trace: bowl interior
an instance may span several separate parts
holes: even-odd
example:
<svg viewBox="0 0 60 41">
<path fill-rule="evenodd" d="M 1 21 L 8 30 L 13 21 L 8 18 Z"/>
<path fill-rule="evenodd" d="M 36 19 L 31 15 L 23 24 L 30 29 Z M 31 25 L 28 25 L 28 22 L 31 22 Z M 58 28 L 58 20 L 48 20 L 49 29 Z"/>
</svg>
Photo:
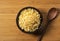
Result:
<svg viewBox="0 0 60 41">
<path fill-rule="evenodd" d="M 34 34 L 38 32 L 38 29 L 33 32 L 27 32 L 22 29 L 21 28 L 19 24 L 19 17 L 22 11 L 29 8 L 36 10 L 40 15 L 41 21 L 40 19 L 40 24 L 38 28 L 40 28 L 40 27 L 42 23 L 42 18 L 43 20 L 41 12 L 37 9 L 33 7 L 26 7 L 22 9 L 18 12 L 16 19 L 16 23 L 18 27 L 22 32 L 29 33 L 33 33 Z"/>
</svg>

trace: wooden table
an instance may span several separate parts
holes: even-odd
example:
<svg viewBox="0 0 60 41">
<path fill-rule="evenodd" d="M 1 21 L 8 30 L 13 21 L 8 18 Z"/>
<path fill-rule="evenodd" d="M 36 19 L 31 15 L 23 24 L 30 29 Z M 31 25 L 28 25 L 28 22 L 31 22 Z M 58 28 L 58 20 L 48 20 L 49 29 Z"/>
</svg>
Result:
<svg viewBox="0 0 60 41">
<path fill-rule="evenodd" d="M 18 28 L 16 24 L 16 18 L 17 14 L 21 8 L 22 9 L 23 7 L 30 6 L 35 7 L 39 9 L 42 13 L 43 14 L 47 14 L 48 10 L 53 7 L 59 8 L 60 10 L 60 0 L 29 0 L 31 1 L 27 0 L 0 0 L 0 41 L 37 41 L 39 37 L 40 36 L 31 35 L 33 34 L 28 34 L 21 32 Z M 58 16 L 49 26 L 50 30 L 49 28 L 48 30 L 44 37 L 42 41 L 60 41 L 60 13 Z M 44 12 L 46 13 L 43 13 Z"/>
</svg>

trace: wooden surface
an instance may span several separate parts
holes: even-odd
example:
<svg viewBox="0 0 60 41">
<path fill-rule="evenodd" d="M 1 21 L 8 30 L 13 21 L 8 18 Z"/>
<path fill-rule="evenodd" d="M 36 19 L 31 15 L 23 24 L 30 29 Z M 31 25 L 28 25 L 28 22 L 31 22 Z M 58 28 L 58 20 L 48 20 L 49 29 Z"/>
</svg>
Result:
<svg viewBox="0 0 60 41">
<path fill-rule="evenodd" d="M 21 8 L 22 9 L 23 7 L 30 6 L 35 7 L 39 9 L 42 13 L 45 12 L 44 14 L 47 14 L 48 10 L 53 7 L 59 8 L 60 10 L 60 0 L 0 0 L 0 41 L 37 41 L 39 37 L 40 36 L 36 36 L 31 34 L 27 34 L 20 31 L 17 27 L 16 22 L 16 18 L 17 14 Z M 58 16 L 49 26 L 50 30 L 49 28 L 48 30 L 44 37 L 42 41 L 60 41 L 60 13 Z"/>
</svg>

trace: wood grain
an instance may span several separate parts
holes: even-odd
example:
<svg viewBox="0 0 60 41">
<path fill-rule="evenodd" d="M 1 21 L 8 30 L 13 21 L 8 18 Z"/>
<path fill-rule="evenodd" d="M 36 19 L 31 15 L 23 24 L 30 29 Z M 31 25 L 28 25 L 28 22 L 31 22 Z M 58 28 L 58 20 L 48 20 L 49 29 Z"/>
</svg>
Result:
<svg viewBox="0 0 60 41">
<path fill-rule="evenodd" d="M 16 24 L 16 18 L 17 14 L 19 11 L 19 10 L 23 8 L 23 7 L 30 6 L 38 8 L 41 12 L 43 12 L 47 13 L 50 8 L 55 7 L 60 9 L 60 0 L 0 0 L 0 41 L 37 41 L 38 38 L 39 37 L 31 34 L 28 34 L 21 32 L 18 28 Z M 60 41 L 60 14 L 49 26 L 50 30 L 49 28 L 43 39 L 43 41 Z"/>
</svg>

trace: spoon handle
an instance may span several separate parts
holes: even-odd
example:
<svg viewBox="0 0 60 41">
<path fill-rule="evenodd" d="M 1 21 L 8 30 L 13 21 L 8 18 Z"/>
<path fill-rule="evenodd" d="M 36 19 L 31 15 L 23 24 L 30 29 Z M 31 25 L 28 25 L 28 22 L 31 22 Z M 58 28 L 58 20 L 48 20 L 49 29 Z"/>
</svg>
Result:
<svg viewBox="0 0 60 41">
<path fill-rule="evenodd" d="M 46 31 L 46 29 L 40 37 L 38 41 L 42 41 L 42 39 Z"/>
<path fill-rule="evenodd" d="M 48 22 L 43 31 L 42 32 L 42 33 L 38 41 L 42 41 L 43 36 L 44 36 L 48 26 L 49 22 Z"/>
</svg>

